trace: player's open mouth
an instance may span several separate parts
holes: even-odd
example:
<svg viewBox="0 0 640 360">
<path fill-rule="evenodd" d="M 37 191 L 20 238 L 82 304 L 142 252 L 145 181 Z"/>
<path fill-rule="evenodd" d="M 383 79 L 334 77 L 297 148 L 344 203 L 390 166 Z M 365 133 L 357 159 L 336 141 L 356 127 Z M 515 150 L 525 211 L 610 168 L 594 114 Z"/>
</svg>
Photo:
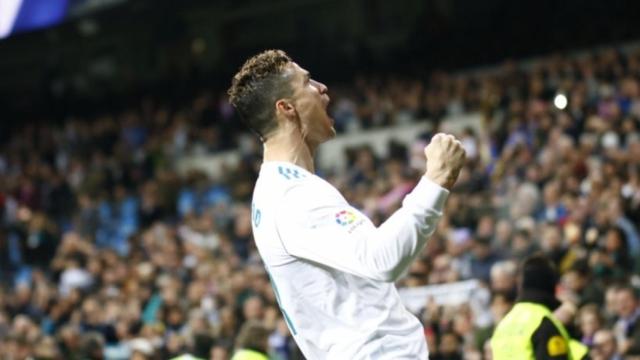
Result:
<svg viewBox="0 0 640 360">
<path fill-rule="evenodd" d="M 324 94 L 322 97 L 322 99 L 325 111 L 326 116 L 329 120 L 330 125 L 333 126 L 335 125 L 335 121 L 330 115 L 328 110 L 328 106 L 330 102 L 330 98 L 328 95 Z"/>
</svg>

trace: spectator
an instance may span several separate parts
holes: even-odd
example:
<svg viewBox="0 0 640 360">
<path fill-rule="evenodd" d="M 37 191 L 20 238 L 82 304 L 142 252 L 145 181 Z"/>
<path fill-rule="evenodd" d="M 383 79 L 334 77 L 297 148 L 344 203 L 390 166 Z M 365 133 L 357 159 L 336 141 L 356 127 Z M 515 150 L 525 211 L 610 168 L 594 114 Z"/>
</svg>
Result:
<svg viewBox="0 0 640 360">
<path fill-rule="evenodd" d="M 577 318 L 577 323 L 581 336 L 581 342 L 589 347 L 593 347 L 594 339 L 596 332 L 600 330 L 604 326 L 597 304 L 587 304 L 580 309 Z"/>
<path fill-rule="evenodd" d="M 517 284 L 517 266 L 514 261 L 504 260 L 495 263 L 491 268 L 490 275 L 490 285 L 492 291 L 497 292 L 515 293 Z"/>
<path fill-rule="evenodd" d="M 601 329 L 596 332 L 593 338 L 593 342 L 590 354 L 593 360 L 621 360 L 623 359 L 621 355 L 617 350 L 617 346 L 615 337 L 612 331 L 607 329 Z"/>
<path fill-rule="evenodd" d="M 430 357 L 435 360 L 462 360 L 462 347 L 461 340 L 458 335 L 452 332 L 447 332 L 442 335 L 439 342 L 438 347 L 438 352 Z"/>
<path fill-rule="evenodd" d="M 640 310 L 638 306 L 637 296 L 634 289 L 629 286 L 625 286 L 618 289 L 616 293 L 616 315 L 619 317 L 614 326 L 613 330 L 619 345 L 619 353 L 625 356 L 640 354 L 640 321 Z"/>
<path fill-rule="evenodd" d="M 564 297 L 580 306 L 584 305 L 588 303 L 603 304 L 603 295 L 604 291 L 599 282 L 594 281 L 591 277 L 590 270 L 587 263 L 584 261 L 579 261 L 574 263 L 572 267 L 565 272 L 562 277 L 561 282 L 562 289 L 565 293 Z"/>
<path fill-rule="evenodd" d="M 466 278 L 472 277 L 480 280 L 488 284 L 490 283 L 490 279 L 491 269 L 495 263 L 499 261 L 500 259 L 497 253 L 491 248 L 491 239 L 487 237 L 477 237 L 473 240 L 473 244 L 471 249 L 471 253 L 462 271 Z"/>
<path fill-rule="evenodd" d="M 81 348 L 81 358 L 86 359 L 96 360 L 100 360 L 104 359 L 104 339 L 101 334 L 94 332 L 88 332 L 82 336 L 80 348 Z"/>
</svg>

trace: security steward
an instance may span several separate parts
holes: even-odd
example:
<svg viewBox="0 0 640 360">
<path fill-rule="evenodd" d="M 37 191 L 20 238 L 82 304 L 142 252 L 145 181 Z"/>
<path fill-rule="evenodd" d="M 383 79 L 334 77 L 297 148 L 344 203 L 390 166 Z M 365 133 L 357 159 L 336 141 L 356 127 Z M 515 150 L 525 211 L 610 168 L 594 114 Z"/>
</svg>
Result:
<svg viewBox="0 0 640 360">
<path fill-rule="evenodd" d="M 564 359 L 573 360 L 579 360 L 587 358 L 588 348 L 575 340 L 571 339 L 565 327 L 551 312 L 561 304 L 555 297 L 555 288 L 558 281 L 558 274 L 552 262 L 542 255 L 533 255 L 525 260 L 522 265 L 519 280 L 518 297 L 513 308 L 496 327 L 490 343 L 494 360 Z"/>
<path fill-rule="evenodd" d="M 244 323 L 240 330 L 236 340 L 236 351 L 231 359 L 232 360 L 269 360 L 268 351 L 269 347 L 268 342 L 270 331 L 260 322 L 253 320 Z"/>
</svg>

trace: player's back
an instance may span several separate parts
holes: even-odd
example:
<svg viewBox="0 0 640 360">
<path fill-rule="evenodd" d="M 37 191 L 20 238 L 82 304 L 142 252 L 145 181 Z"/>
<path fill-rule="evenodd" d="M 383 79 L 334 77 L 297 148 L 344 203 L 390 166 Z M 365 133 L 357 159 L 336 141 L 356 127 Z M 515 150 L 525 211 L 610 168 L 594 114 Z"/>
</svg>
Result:
<svg viewBox="0 0 640 360">
<path fill-rule="evenodd" d="M 371 221 L 367 217 L 349 205 L 336 189 L 327 182 L 302 168 L 286 162 L 264 162 L 254 192 L 252 208 L 252 225 L 257 246 L 269 274 L 284 317 L 296 341 L 308 359 L 426 359 L 427 353 L 422 327 L 418 320 L 403 307 L 393 283 L 372 279 L 291 254 L 287 247 L 302 246 L 308 241 L 322 242 L 322 238 L 335 237 L 349 241 L 351 234 L 358 232 L 360 227 L 372 227 Z M 326 248 L 318 250 L 316 245 L 315 250 L 321 253 L 319 259 L 327 258 L 329 265 L 331 256 L 340 256 L 341 248 Z"/>
</svg>

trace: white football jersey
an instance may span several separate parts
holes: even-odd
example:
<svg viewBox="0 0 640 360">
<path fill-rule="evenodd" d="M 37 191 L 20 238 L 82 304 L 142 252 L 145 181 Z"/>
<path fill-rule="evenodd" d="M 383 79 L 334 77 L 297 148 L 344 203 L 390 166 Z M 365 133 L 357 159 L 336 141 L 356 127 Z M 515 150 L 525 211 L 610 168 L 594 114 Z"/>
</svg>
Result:
<svg viewBox="0 0 640 360">
<path fill-rule="evenodd" d="M 441 215 L 448 191 L 424 177 L 404 200 L 401 208 L 379 227 L 375 227 L 367 217 L 349 204 L 331 184 L 302 168 L 290 163 L 270 161 L 263 164 L 254 190 L 252 208 L 252 225 L 257 246 L 269 275 L 283 315 L 301 351 L 309 360 L 328 359 L 358 360 L 363 359 L 427 359 L 428 353 L 422 325 L 402 304 L 394 282 L 406 269 L 423 248 L 427 239 L 433 232 Z"/>
</svg>

